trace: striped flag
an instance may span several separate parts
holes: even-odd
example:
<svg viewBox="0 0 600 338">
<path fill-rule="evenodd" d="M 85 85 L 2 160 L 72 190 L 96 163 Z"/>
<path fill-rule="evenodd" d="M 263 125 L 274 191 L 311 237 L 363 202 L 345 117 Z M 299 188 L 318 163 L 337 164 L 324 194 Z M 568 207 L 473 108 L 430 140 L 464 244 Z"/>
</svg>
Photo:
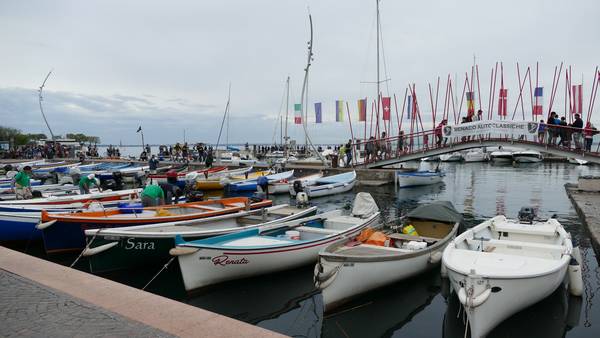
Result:
<svg viewBox="0 0 600 338">
<path fill-rule="evenodd" d="M 391 97 L 383 97 L 381 98 L 382 102 L 383 116 L 383 120 L 388 121 L 391 119 Z"/>
<path fill-rule="evenodd" d="M 294 104 L 294 123 L 297 124 L 302 124 L 302 104 Z"/>
<path fill-rule="evenodd" d="M 367 113 L 366 106 L 367 100 L 366 98 L 364 99 L 359 99 L 358 102 L 359 121 L 360 122 L 364 121 L 365 123 L 366 121 L 366 117 Z"/>
<path fill-rule="evenodd" d="M 343 110 L 344 102 L 343 100 L 336 100 L 336 122 L 343 122 L 343 116 L 344 108 Z"/>
<path fill-rule="evenodd" d="M 534 101 L 533 114 L 536 115 L 543 115 L 543 87 L 536 87 L 534 91 Z"/>
<path fill-rule="evenodd" d="M 498 115 L 501 116 L 507 116 L 507 103 L 508 89 L 501 88 L 500 91 L 499 95 L 498 110 Z"/>
<path fill-rule="evenodd" d="M 315 102 L 315 122 L 318 123 L 322 123 L 322 104 L 321 102 L 317 102 L 316 104 Z"/>
<path fill-rule="evenodd" d="M 468 115 L 470 116 L 474 115 L 475 112 L 474 107 L 474 92 L 470 91 L 472 92 L 466 92 L 467 106 L 468 111 Z"/>
<path fill-rule="evenodd" d="M 582 114 L 583 108 L 583 99 L 582 90 L 582 86 L 581 84 L 579 85 L 573 85 L 572 88 L 572 114 Z"/>
</svg>

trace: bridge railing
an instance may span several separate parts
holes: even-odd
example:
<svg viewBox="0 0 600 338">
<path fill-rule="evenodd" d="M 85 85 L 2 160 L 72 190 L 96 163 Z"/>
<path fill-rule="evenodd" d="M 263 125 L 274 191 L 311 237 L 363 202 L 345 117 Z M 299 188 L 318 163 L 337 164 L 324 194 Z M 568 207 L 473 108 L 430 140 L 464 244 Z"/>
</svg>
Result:
<svg viewBox="0 0 600 338">
<path fill-rule="evenodd" d="M 376 139 L 375 137 L 365 140 L 356 141 L 353 145 L 353 152 L 362 154 L 360 157 L 354 156 L 354 164 L 366 164 L 418 153 L 424 153 L 430 150 L 442 148 L 451 148 L 459 144 L 472 143 L 479 143 L 485 141 L 501 141 L 519 144 L 540 146 L 580 154 L 587 153 L 599 156 L 600 144 L 593 149 L 593 139 L 600 131 L 589 128 L 576 128 L 569 126 L 539 124 L 538 132 L 534 135 L 518 135 L 484 134 L 460 137 L 444 137 L 440 128 Z"/>
</svg>

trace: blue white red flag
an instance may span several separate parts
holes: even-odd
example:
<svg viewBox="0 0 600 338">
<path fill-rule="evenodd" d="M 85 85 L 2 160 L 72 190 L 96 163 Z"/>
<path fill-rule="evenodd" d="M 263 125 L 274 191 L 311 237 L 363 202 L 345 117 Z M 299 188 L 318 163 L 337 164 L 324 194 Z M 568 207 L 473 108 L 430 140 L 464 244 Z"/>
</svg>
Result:
<svg viewBox="0 0 600 338">
<path fill-rule="evenodd" d="M 543 87 L 536 87 L 534 93 L 534 100 L 533 115 L 543 115 Z"/>
</svg>

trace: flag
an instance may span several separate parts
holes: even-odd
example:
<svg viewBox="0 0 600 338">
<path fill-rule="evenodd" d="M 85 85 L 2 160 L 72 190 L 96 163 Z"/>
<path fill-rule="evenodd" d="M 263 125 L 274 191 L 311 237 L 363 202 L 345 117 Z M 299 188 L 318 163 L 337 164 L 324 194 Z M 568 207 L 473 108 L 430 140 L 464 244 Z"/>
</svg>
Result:
<svg viewBox="0 0 600 338">
<path fill-rule="evenodd" d="M 316 104 L 315 102 L 315 122 L 318 123 L 322 123 L 322 104 L 321 102 L 317 102 Z"/>
<path fill-rule="evenodd" d="M 297 124 L 302 124 L 302 104 L 294 104 L 294 123 Z"/>
<path fill-rule="evenodd" d="M 507 116 L 507 103 L 508 89 L 501 88 L 500 91 L 499 95 L 498 108 L 498 115 L 501 116 Z"/>
<path fill-rule="evenodd" d="M 534 101 L 533 114 L 536 115 L 543 115 L 543 87 L 536 87 L 534 93 Z"/>
<path fill-rule="evenodd" d="M 364 121 L 365 123 L 366 121 L 366 117 L 367 113 L 366 108 L 367 99 L 366 98 L 364 99 L 359 99 L 358 102 L 359 121 L 360 122 Z"/>
<path fill-rule="evenodd" d="M 582 114 L 583 100 L 582 90 L 582 86 L 581 84 L 579 85 L 573 85 L 572 88 L 572 114 Z"/>
<path fill-rule="evenodd" d="M 382 100 L 383 114 L 383 120 L 388 121 L 391 119 L 391 97 L 382 97 L 381 100 Z"/>
<path fill-rule="evenodd" d="M 140 125 L 138 129 L 136 132 L 137 133 L 142 131 L 142 127 Z"/>
<path fill-rule="evenodd" d="M 413 113 L 412 94 L 408 96 L 407 113 L 407 119 L 411 120 L 411 116 Z"/>
<path fill-rule="evenodd" d="M 344 108 L 343 110 L 344 101 L 342 100 L 336 100 L 336 122 L 343 122 L 343 116 Z"/>
<path fill-rule="evenodd" d="M 470 116 L 474 115 L 475 112 L 474 107 L 474 92 L 466 92 L 467 106 L 468 112 L 468 116 Z"/>
</svg>

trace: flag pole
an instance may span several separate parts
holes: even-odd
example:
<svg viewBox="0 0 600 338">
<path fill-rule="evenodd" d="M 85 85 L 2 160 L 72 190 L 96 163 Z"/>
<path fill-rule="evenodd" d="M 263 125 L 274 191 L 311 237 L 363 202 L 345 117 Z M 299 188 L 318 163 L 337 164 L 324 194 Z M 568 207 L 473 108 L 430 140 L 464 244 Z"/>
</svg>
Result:
<svg viewBox="0 0 600 338">
<path fill-rule="evenodd" d="M 352 140 L 351 147 L 352 145 L 352 150 L 348 150 L 354 152 L 355 155 L 356 153 L 356 149 L 353 131 L 351 120 L 350 111 L 349 106 L 347 100 L 346 102 L 346 106 L 348 119 L 350 130 Z M 354 166 L 356 164 L 355 160 L 355 156 L 352 156 L 352 162 Z"/>
</svg>

